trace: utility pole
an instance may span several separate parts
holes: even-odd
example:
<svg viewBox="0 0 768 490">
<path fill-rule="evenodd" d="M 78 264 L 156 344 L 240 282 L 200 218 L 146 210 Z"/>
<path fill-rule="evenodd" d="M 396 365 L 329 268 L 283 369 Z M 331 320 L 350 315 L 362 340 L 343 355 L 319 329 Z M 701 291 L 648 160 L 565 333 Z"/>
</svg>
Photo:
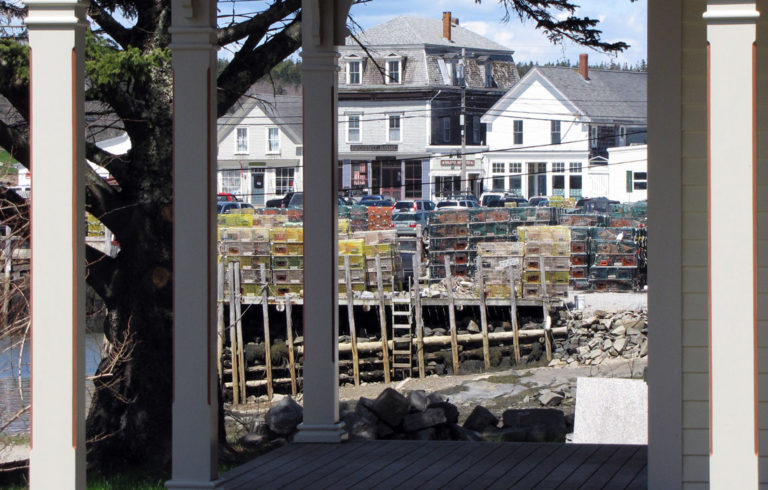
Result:
<svg viewBox="0 0 768 490">
<path fill-rule="evenodd" d="M 462 47 L 461 56 L 461 68 L 460 72 L 461 76 L 460 82 L 461 84 L 461 113 L 460 117 L 461 135 L 461 163 L 460 186 L 462 193 L 468 193 L 468 188 L 466 162 L 466 80 L 465 75 L 466 53 L 466 49 Z"/>
</svg>

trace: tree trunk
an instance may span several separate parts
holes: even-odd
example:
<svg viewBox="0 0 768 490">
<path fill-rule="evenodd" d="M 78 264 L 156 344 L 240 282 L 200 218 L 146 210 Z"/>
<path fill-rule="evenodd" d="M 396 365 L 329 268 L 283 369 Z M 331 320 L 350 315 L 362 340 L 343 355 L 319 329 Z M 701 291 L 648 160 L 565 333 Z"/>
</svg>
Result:
<svg viewBox="0 0 768 490">
<path fill-rule="evenodd" d="M 86 430 L 89 443 L 89 465 L 98 466 L 100 470 L 143 467 L 169 470 L 171 451 L 172 356 L 172 188 L 171 184 L 172 148 L 169 115 L 161 124 L 154 123 L 150 133 L 131 140 L 141 142 L 132 149 L 133 163 L 142 173 L 129 180 L 132 186 L 121 188 L 131 203 L 121 220 L 126 228 L 117 235 L 121 247 L 110 276 L 98 289 L 109 310 L 104 332 L 116 353 L 101 360 L 95 382 L 95 392 L 87 419 Z"/>
</svg>

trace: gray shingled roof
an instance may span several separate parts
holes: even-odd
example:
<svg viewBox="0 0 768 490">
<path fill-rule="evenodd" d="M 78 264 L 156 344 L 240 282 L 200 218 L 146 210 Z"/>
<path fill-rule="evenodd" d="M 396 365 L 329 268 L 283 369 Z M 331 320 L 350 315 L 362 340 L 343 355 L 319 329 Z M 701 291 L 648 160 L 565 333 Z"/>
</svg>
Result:
<svg viewBox="0 0 768 490">
<path fill-rule="evenodd" d="M 257 104 L 274 124 L 279 126 L 291 140 L 297 144 L 302 144 L 303 136 L 302 130 L 303 114 L 302 96 L 276 95 L 264 93 L 250 93 L 245 95 L 233 106 L 232 111 L 219 118 L 217 126 L 217 133 L 218 141 L 221 142 L 232 130 L 236 125 L 259 124 L 268 124 L 264 121 L 257 119 L 250 120 L 246 118 Z"/>
<path fill-rule="evenodd" d="M 588 73 L 589 80 L 584 80 L 576 68 L 552 67 L 535 67 L 531 72 L 538 71 L 558 89 L 565 97 L 582 111 L 586 116 L 595 121 L 614 121 L 619 120 L 642 125 L 647 124 L 647 73 L 622 71 L 590 69 Z"/>
<path fill-rule="evenodd" d="M 400 16 L 389 21 L 369 29 L 355 36 L 366 46 L 409 45 L 423 45 L 442 46 L 454 48 L 460 47 L 471 48 L 480 50 L 504 52 L 510 54 L 514 51 L 460 26 L 452 26 L 451 42 L 442 37 L 443 27 L 441 19 L 423 18 Z M 351 36 L 346 39 L 346 46 L 356 46 L 357 42 Z"/>
</svg>

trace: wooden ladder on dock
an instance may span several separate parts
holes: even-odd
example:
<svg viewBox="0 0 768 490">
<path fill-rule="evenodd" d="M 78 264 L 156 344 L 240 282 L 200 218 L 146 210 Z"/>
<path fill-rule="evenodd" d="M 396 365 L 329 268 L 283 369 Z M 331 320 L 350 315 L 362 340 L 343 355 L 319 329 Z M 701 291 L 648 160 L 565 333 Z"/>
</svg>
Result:
<svg viewBox="0 0 768 490">
<path fill-rule="evenodd" d="M 410 298 L 393 298 L 392 303 L 392 325 L 393 339 L 392 360 L 391 367 L 393 376 L 399 370 L 403 372 L 404 378 L 412 376 L 413 353 L 412 310 Z"/>
</svg>

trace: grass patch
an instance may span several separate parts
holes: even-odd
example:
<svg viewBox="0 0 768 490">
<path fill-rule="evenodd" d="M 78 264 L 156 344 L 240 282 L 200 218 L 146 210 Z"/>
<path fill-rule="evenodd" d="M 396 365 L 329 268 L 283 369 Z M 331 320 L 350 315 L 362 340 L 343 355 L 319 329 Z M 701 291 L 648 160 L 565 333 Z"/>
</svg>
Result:
<svg viewBox="0 0 768 490">
<path fill-rule="evenodd" d="M 0 447 L 7 445 L 29 445 L 30 441 L 30 437 L 29 434 L 6 434 L 0 433 Z"/>
<path fill-rule="evenodd" d="M 498 375 L 491 376 L 485 379 L 487 381 L 491 383 L 502 384 L 522 384 L 518 381 L 526 377 L 532 376 L 532 373 L 528 372 L 519 375 L 518 374 Z"/>
<path fill-rule="evenodd" d="M 457 394 L 463 392 L 469 391 L 469 387 L 466 386 L 462 384 L 463 385 L 459 385 L 444 389 L 436 391 L 436 393 L 438 393 L 442 395 L 450 395 Z"/>
<path fill-rule="evenodd" d="M 170 475 L 164 474 L 136 472 L 138 473 L 119 473 L 107 476 L 99 474 L 89 475 L 87 481 L 86 488 L 90 490 L 123 490 L 134 489 L 138 490 L 165 489 L 164 483 L 170 478 Z"/>
</svg>

